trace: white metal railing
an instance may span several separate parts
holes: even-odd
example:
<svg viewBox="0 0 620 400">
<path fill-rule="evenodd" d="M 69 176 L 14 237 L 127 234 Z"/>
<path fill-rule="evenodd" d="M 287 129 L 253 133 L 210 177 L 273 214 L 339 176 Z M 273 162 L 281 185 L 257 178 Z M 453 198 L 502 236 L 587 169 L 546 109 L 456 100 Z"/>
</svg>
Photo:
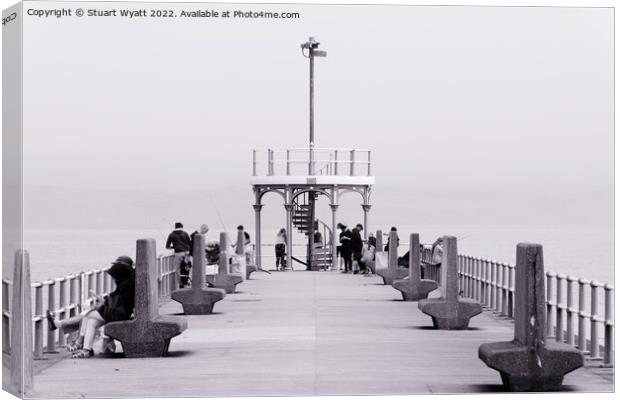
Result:
<svg viewBox="0 0 620 400">
<path fill-rule="evenodd" d="M 613 328 L 614 324 L 613 307 L 614 288 L 610 285 L 546 271 L 546 288 L 547 336 L 576 347 L 592 360 L 602 360 L 605 365 L 613 365 Z M 459 288 L 462 296 L 474 299 L 482 304 L 486 308 L 506 317 L 514 318 L 515 265 L 464 255 L 458 255 Z M 440 268 L 431 264 L 431 246 L 425 245 L 422 251 L 424 278 L 440 281 Z M 599 294 L 603 290 L 604 302 L 600 301 Z M 603 313 L 599 313 L 599 304 L 603 306 Z M 603 330 L 601 338 L 599 327 Z"/>
<path fill-rule="evenodd" d="M 317 175 L 340 176 L 371 176 L 371 151 L 366 149 L 310 148 L 295 148 L 291 149 L 275 149 L 253 150 L 253 176 L 308 175 L 313 176 Z"/>
</svg>

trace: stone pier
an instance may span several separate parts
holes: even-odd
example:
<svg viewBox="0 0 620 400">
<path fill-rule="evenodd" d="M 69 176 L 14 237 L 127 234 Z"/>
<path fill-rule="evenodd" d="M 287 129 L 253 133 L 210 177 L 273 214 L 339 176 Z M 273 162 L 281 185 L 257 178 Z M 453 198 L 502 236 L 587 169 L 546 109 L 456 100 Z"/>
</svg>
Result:
<svg viewBox="0 0 620 400">
<path fill-rule="evenodd" d="M 444 236 L 443 243 L 444 248 L 441 269 L 441 288 L 442 296 L 438 299 L 428 299 L 420 300 L 417 307 L 424 313 L 432 317 L 433 324 L 435 328 L 452 330 L 467 329 L 471 318 L 481 313 L 482 309 L 481 305 L 477 302 L 471 299 L 463 298 L 459 298 L 457 258 L 457 241 L 455 237 L 449 236 Z"/>
<path fill-rule="evenodd" d="M 576 349 L 568 344 L 558 342 L 545 336 L 546 317 L 545 312 L 545 280 L 542 245 L 522 243 L 517 245 L 517 256 L 515 290 L 515 311 L 514 340 L 505 342 L 486 343 L 479 347 L 479 357 L 487 366 L 498 371 L 505 387 L 512 391 L 550 391 L 561 390 L 564 375 L 584 365 L 583 355 Z"/>
<path fill-rule="evenodd" d="M 416 301 L 427 298 L 430 292 L 431 292 L 438 288 L 438 284 L 434 280 L 426 279 L 421 279 L 420 258 L 420 247 L 419 234 L 415 233 L 410 235 L 409 264 L 409 274 L 408 279 L 398 280 L 395 281 L 392 286 L 397 290 L 401 292 L 404 301 Z"/>
</svg>

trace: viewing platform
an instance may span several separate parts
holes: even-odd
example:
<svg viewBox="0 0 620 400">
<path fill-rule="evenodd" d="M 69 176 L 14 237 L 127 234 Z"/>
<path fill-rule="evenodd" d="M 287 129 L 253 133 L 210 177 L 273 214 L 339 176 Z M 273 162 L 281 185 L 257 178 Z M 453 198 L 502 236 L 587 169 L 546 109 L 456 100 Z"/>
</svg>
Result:
<svg viewBox="0 0 620 400">
<path fill-rule="evenodd" d="M 253 151 L 253 175 L 250 181 L 252 185 L 277 184 L 292 185 L 296 184 L 361 185 L 371 185 L 375 184 L 375 178 L 371 174 L 371 151 L 364 149 L 352 149 L 318 148 L 311 150 L 307 148 L 271 149 Z"/>
<path fill-rule="evenodd" d="M 261 211 L 263 206 L 262 199 L 268 192 L 280 195 L 283 199 L 287 217 L 286 230 L 289 234 L 287 238 L 286 248 L 292 249 L 291 233 L 296 227 L 307 236 L 308 246 L 306 267 L 314 270 L 326 265 L 331 265 L 336 258 L 336 250 L 339 239 L 336 234 L 337 218 L 340 197 L 349 193 L 361 195 L 363 216 L 363 229 L 362 234 L 367 240 L 368 230 L 368 214 L 371 208 L 370 199 L 375 178 L 372 174 L 371 150 L 362 149 L 319 148 L 311 147 L 304 148 L 253 150 L 253 173 L 250 180 L 255 196 L 255 209 L 256 265 L 261 269 Z M 332 212 L 331 222 L 324 222 L 316 219 L 315 202 L 322 196 L 327 199 Z M 320 248 L 315 249 L 315 234 L 321 223 L 329 233 L 322 237 Z M 292 265 L 293 260 L 289 251 L 287 257 L 287 265 Z"/>
</svg>

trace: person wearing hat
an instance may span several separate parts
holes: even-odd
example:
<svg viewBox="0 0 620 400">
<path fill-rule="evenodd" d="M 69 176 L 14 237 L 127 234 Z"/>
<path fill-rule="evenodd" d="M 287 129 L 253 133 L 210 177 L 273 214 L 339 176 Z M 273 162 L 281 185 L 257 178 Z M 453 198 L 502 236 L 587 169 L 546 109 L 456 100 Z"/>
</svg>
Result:
<svg viewBox="0 0 620 400">
<path fill-rule="evenodd" d="M 182 262 L 186 257 L 190 255 L 192 242 L 190 236 L 183 229 L 183 224 L 179 222 L 175 222 L 175 228 L 169 235 L 167 239 L 166 246 L 167 249 L 173 249 L 174 255 L 173 263 L 177 276 L 180 287 L 184 287 L 183 283 L 181 267 Z"/>
<path fill-rule="evenodd" d="M 389 251 L 390 240 L 390 236 L 388 234 L 388 238 L 385 246 L 384 247 L 384 251 Z M 393 226 L 392 226 L 390 230 L 390 234 L 392 232 L 397 232 L 397 228 Z M 398 248 L 399 244 L 399 238 L 397 234 L 396 239 L 397 237 L 397 243 L 396 245 Z"/>
<path fill-rule="evenodd" d="M 55 330 L 62 327 L 64 334 L 79 330 L 79 336 L 74 345 L 68 347 L 68 351 L 74 351 L 73 358 L 88 358 L 94 355 L 93 347 L 96 330 L 108 322 L 126 320 L 130 319 L 134 309 L 135 301 L 135 274 L 133 266 L 133 260 L 127 256 L 119 256 L 106 272 L 115 280 L 116 289 L 107 295 L 105 299 L 99 299 L 95 307 L 82 313 L 81 315 L 61 321 L 55 318 L 54 312 L 47 310 L 48 329 Z M 105 343 L 103 348 L 108 348 Z"/>
</svg>

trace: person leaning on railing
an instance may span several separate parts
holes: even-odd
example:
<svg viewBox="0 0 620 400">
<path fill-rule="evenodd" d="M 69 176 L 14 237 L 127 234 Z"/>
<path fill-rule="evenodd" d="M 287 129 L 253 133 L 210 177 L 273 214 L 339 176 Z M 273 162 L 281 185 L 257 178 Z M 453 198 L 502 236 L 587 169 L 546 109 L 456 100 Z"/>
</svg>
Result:
<svg viewBox="0 0 620 400">
<path fill-rule="evenodd" d="M 173 261 L 175 270 L 177 274 L 177 279 L 179 283 L 180 287 L 184 287 L 184 282 L 183 284 L 181 265 L 186 256 L 189 256 L 191 251 L 191 240 L 189 235 L 183 229 L 183 224 L 179 222 L 175 223 L 175 228 L 169 235 L 167 239 L 166 246 L 167 249 L 173 249 L 174 253 L 174 257 Z"/>
<path fill-rule="evenodd" d="M 93 308 L 84 312 L 78 316 L 63 320 L 56 319 L 54 314 L 51 310 L 47 311 L 48 326 L 51 331 L 62 327 L 64 333 L 79 331 L 79 336 L 74 345 L 68 347 L 67 349 L 74 352 L 72 358 L 88 358 L 94 356 L 93 346 L 96 330 L 108 322 L 126 320 L 130 319 L 134 309 L 135 301 L 135 273 L 133 267 L 133 260 L 127 256 L 119 256 L 112 264 L 107 272 L 115 281 L 116 289 L 104 299 L 100 299 Z M 109 348 L 105 343 L 104 350 Z"/>
</svg>

